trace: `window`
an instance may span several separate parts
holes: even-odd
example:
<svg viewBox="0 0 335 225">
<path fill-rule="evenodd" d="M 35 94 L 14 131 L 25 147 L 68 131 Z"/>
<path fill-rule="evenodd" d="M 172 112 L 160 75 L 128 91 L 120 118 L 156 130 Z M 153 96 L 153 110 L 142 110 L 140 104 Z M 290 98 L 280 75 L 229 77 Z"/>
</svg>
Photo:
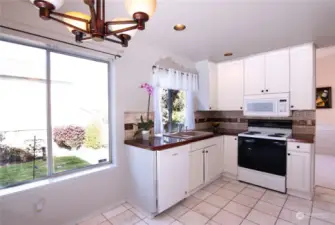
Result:
<svg viewBox="0 0 335 225">
<path fill-rule="evenodd" d="M 163 126 L 164 132 L 176 132 L 184 127 L 185 119 L 185 109 L 186 99 L 185 92 L 180 90 L 163 89 L 162 92 L 161 100 L 162 110 L 162 114 Z"/>
<path fill-rule="evenodd" d="M 108 63 L 57 53 L 49 50 L 0 41 L 0 103 L 1 107 L 0 122 L 0 188 L 12 186 L 55 175 L 59 173 L 110 162 L 109 139 L 108 80 Z"/>
</svg>

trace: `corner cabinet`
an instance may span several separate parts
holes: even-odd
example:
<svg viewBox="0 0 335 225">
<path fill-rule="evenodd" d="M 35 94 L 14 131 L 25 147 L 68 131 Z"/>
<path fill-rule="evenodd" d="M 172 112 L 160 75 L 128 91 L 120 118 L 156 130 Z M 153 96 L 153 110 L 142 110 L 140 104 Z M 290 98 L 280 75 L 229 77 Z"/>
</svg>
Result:
<svg viewBox="0 0 335 225">
<path fill-rule="evenodd" d="M 290 51 L 290 94 L 291 110 L 315 110 L 315 95 L 316 83 L 315 60 L 315 48 L 313 44 L 307 44 L 300 46 L 291 48 Z"/>
<path fill-rule="evenodd" d="M 218 93 L 218 110 L 227 110 L 225 111 L 234 110 L 243 110 L 244 86 L 244 78 L 243 80 L 244 72 L 244 60 L 237 60 L 235 61 L 227 62 L 218 64 L 218 74 L 217 81 L 218 89 L 217 87 Z"/>
<path fill-rule="evenodd" d="M 249 57 L 245 59 L 245 67 L 244 80 L 245 78 L 244 93 L 246 95 L 260 95 L 264 94 L 287 93 L 290 91 L 290 64 L 289 49 L 284 49 L 280 50 L 274 51 L 267 53 Z"/>
<path fill-rule="evenodd" d="M 288 142 L 287 157 L 287 192 L 290 194 L 309 199 L 311 199 L 313 195 L 314 183 L 314 146 L 315 145 L 311 144 Z"/>
<path fill-rule="evenodd" d="M 217 100 L 218 96 L 217 89 L 217 64 L 211 62 L 207 60 L 203 61 L 201 61 L 197 63 L 196 64 L 196 68 L 199 74 L 199 90 L 196 97 L 197 97 L 197 107 L 195 107 L 199 110 L 217 110 Z"/>
</svg>

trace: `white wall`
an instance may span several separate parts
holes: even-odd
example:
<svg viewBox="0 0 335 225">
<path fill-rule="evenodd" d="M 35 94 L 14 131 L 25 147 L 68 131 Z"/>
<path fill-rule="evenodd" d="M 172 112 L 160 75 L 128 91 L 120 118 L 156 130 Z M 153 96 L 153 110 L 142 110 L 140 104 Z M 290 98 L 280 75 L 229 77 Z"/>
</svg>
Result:
<svg viewBox="0 0 335 225">
<path fill-rule="evenodd" d="M 317 58 L 316 63 L 316 83 L 317 87 L 332 87 L 332 101 L 333 105 L 331 109 L 317 109 L 316 112 L 316 154 L 330 154 L 335 156 L 335 139 L 334 141 L 335 133 L 335 54 L 330 54 L 325 56 Z M 320 49 L 319 48 L 319 52 L 324 50 Z"/>
<path fill-rule="evenodd" d="M 112 122 L 113 128 L 112 132 L 113 142 L 113 155 L 118 167 L 109 169 L 73 179 L 62 181 L 26 191 L 10 195 L 3 196 L 0 200 L 0 225 L 16 225 L 20 224 L 31 225 L 61 225 L 71 222 L 112 205 L 117 204 L 126 199 L 127 191 L 128 175 L 126 167 L 126 157 L 124 153 L 124 111 L 146 111 L 147 95 L 139 86 L 142 82 L 150 82 L 152 66 L 161 59 L 170 58 L 187 68 L 194 70 L 194 64 L 190 61 L 174 55 L 168 51 L 155 49 L 145 45 L 132 41 L 121 59 L 117 60 L 115 64 L 115 71 L 112 83 L 112 105 L 113 118 Z M 21 21 L 11 22 L 7 19 L 7 23 L 13 27 L 28 28 L 25 23 L 26 18 L 20 17 Z M 45 199 L 45 206 L 42 212 L 35 212 L 34 205 L 42 199 Z M 40 34 L 45 35 L 49 34 L 51 28 L 46 25 L 43 29 L 39 28 L 34 30 Z M 10 13 L 6 10 L 6 15 L 10 17 Z M 16 15 L 21 14 L 17 11 Z M 16 16 L 16 20 L 20 19 Z"/>
</svg>

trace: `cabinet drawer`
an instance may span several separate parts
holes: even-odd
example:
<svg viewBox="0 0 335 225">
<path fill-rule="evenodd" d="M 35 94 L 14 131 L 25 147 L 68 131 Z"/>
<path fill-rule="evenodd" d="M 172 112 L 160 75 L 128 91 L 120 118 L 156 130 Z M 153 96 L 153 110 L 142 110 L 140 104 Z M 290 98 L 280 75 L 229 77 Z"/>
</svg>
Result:
<svg viewBox="0 0 335 225">
<path fill-rule="evenodd" d="M 196 151 L 194 150 L 202 149 L 207 147 L 212 146 L 217 144 L 218 140 L 217 138 L 211 138 L 209 139 L 208 139 L 192 143 L 191 146 L 191 151 Z"/>
<path fill-rule="evenodd" d="M 288 151 L 304 152 L 311 153 L 312 151 L 312 146 L 311 144 L 301 143 L 292 142 L 288 142 Z"/>
</svg>

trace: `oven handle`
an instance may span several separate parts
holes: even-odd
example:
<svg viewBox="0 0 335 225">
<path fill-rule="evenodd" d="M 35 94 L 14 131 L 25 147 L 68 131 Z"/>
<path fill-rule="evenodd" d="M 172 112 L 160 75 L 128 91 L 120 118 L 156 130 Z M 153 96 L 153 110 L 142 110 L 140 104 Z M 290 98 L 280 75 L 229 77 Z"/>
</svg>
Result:
<svg viewBox="0 0 335 225">
<path fill-rule="evenodd" d="M 255 140 L 253 139 L 244 139 L 243 141 L 247 143 L 255 143 Z"/>
<path fill-rule="evenodd" d="M 286 146 L 286 143 L 283 143 L 275 141 L 275 142 L 272 143 L 279 146 Z"/>
</svg>

